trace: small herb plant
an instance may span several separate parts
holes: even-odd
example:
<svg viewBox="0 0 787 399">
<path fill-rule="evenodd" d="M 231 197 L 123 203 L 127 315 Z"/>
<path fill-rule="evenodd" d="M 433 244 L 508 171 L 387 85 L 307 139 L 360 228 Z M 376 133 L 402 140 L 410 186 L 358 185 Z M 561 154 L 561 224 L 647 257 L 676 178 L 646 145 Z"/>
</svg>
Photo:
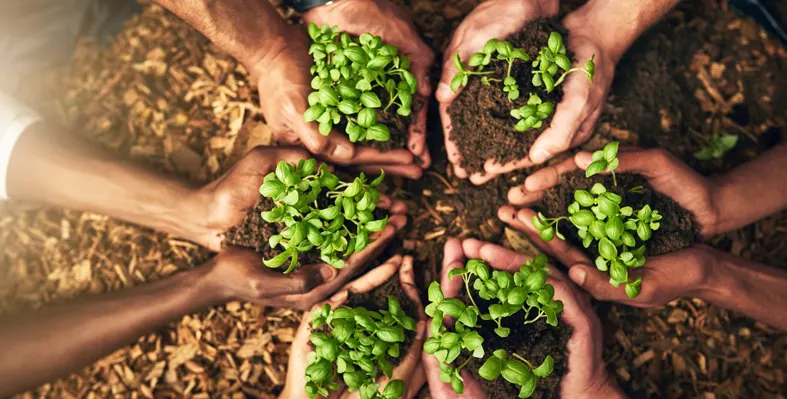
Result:
<svg viewBox="0 0 787 399">
<path fill-rule="evenodd" d="M 405 333 L 416 330 L 416 321 L 405 313 L 400 304 L 394 297 L 388 296 L 388 310 L 373 311 L 360 307 L 341 307 L 334 310 L 327 304 L 312 312 L 312 332 L 310 340 L 315 350 L 308 355 L 308 366 L 305 371 L 306 382 L 305 389 L 309 398 L 315 398 L 319 395 L 328 398 L 329 392 L 338 389 L 338 378 L 347 386 L 350 392 L 358 391 L 362 399 L 397 399 L 404 395 L 405 385 L 402 380 L 391 380 L 380 393 L 380 384 L 375 381 L 381 373 L 390 379 L 393 371 L 392 360 L 400 357 L 401 345 L 405 340 Z"/>
<path fill-rule="evenodd" d="M 491 39 L 486 43 L 481 52 L 475 54 L 470 57 L 466 67 L 462 62 L 458 53 L 454 53 L 453 62 L 458 71 L 453 77 L 450 85 L 452 90 L 456 92 L 460 87 L 467 85 L 470 76 L 476 75 L 480 76 L 481 83 L 488 86 L 493 82 L 503 82 L 503 90 L 510 102 L 520 98 L 520 87 L 516 80 L 511 74 L 512 66 L 516 60 L 529 61 L 530 57 L 523 49 L 515 48 L 506 40 Z M 571 68 L 571 62 L 566 55 L 566 50 L 561 34 L 552 31 L 548 39 L 547 47 L 542 48 L 532 63 L 533 69 L 531 83 L 536 87 L 543 87 L 547 93 L 551 93 L 555 87 L 561 84 L 569 73 L 583 71 L 591 82 L 594 74 L 594 56 L 581 68 Z M 545 119 L 554 111 L 554 103 L 542 100 L 537 93 L 530 93 L 527 104 L 520 108 L 511 110 L 510 115 L 518 120 L 514 130 L 523 132 L 533 128 L 541 128 Z M 507 62 L 506 75 L 501 79 L 488 77 L 495 72 L 483 70 L 493 61 Z M 558 77 L 560 70 L 564 72 Z"/>
<path fill-rule="evenodd" d="M 708 142 L 706 146 L 697 151 L 693 154 L 695 158 L 702 161 L 706 161 L 714 159 L 721 159 L 731 150 L 737 145 L 739 138 L 737 135 L 724 135 L 714 134 Z"/>
<path fill-rule="evenodd" d="M 324 164 L 318 167 L 315 159 L 300 160 L 296 166 L 280 160 L 275 171 L 266 176 L 260 190 L 262 196 L 273 200 L 275 208 L 260 214 L 267 223 L 284 223 L 285 227 L 279 234 L 269 237 L 270 248 L 282 247 L 283 251 L 276 256 L 263 262 L 267 267 L 278 268 L 289 260 L 290 264 L 285 274 L 293 271 L 297 265 L 299 254 L 315 249 L 319 250 L 323 261 L 337 268 L 343 268 L 345 258 L 364 249 L 371 241 L 370 234 L 382 230 L 387 224 L 388 218 L 375 220 L 372 214 L 380 200 L 380 193 L 376 188 L 384 178 L 384 173 L 369 183 L 363 173 L 351 182 L 341 182 L 338 177 L 330 172 Z M 321 205 L 319 200 L 327 201 L 328 205 Z M 355 228 L 347 228 L 348 223 Z"/>
<path fill-rule="evenodd" d="M 378 110 L 396 106 L 397 115 L 408 116 L 412 113 L 412 100 L 417 88 L 417 80 L 410 71 L 410 59 L 405 55 L 400 55 L 397 47 L 383 43 L 380 37 L 365 33 L 356 39 L 346 33 L 339 33 L 338 27 L 318 26 L 310 23 L 308 31 L 313 43 L 309 50 L 315 62 L 310 71 L 314 77 L 310 84 L 314 91 L 308 97 L 309 107 L 303 115 L 306 122 L 318 122 L 320 133 L 327 136 L 335 126 L 344 123 L 346 133 L 352 143 L 366 140 L 387 141 L 391 138 L 388 126 L 378 122 Z"/>
<path fill-rule="evenodd" d="M 491 270 L 480 258 L 468 261 L 464 269 L 453 269 L 449 274 L 450 280 L 459 275 L 463 280 L 471 305 L 465 305 L 461 300 L 454 298 L 445 298 L 439 282 L 432 282 L 428 290 L 429 304 L 425 311 L 432 319 L 430 328 L 432 337 L 425 341 L 424 350 L 427 354 L 432 355 L 440 362 L 440 380 L 450 384 L 455 392 L 463 394 L 464 382 L 460 372 L 472 358 L 483 359 L 488 349 L 483 347 L 484 339 L 476 330 L 480 328 L 479 319 L 494 322 L 497 326 L 493 332 L 504 339 L 510 335 L 510 328 L 503 327 L 502 320 L 512 317 L 521 317 L 522 323 L 529 324 L 543 318 L 550 326 L 557 326 L 557 315 L 563 310 L 563 302 L 553 300 L 554 288 L 546 282 L 548 273 L 546 256 L 541 255 L 521 266 L 519 271 L 512 274 L 506 271 Z M 530 397 L 536 388 L 537 378 L 548 376 L 553 370 L 553 358 L 548 355 L 540 366 L 535 367 L 528 360 L 517 354 L 507 354 L 505 350 L 494 350 L 479 370 L 479 375 L 490 382 L 501 376 L 507 381 L 520 387 L 519 399 Z M 489 313 L 482 313 L 473 295 L 492 303 L 488 308 Z M 454 331 L 449 331 L 443 324 L 443 319 L 447 316 L 455 318 Z M 464 350 L 470 353 L 467 360 L 458 366 L 451 365 Z"/>
<path fill-rule="evenodd" d="M 595 243 L 598 249 L 599 255 L 595 260 L 596 267 L 602 271 L 610 271 L 610 284 L 616 287 L 624 283 L 626 293 L 631 299 L 639 295 L 642 281 L 641 277 L 633 280 L 629 279 L 629 270 L 643 266 L 645 262 L 645 244 L 660 227 L 661 214 L 647 205 L 638 210 L 622 204 L 622 196 L 609 191 L 603 184 L 597 183 L 589 190 L 575 190 L 574 201 L 568 207 L 568 216 L 549 218 L 540 213 L 533 217 L 532 223 L 540 232 L 541 240 L 550 241 L 556 236 L 563 241 L 566 237 L 558 231 L 560 221 L 567 220 L 575 227 L 584 247 L 588 248 Z M 593 154 L 593 161 L 586 171 L 587 178 L 604 171 L 613 173 L 619 163 L 617 157 L 619 142 L 613 142 Z M 642 191 L 642 186 L 637 186 L 628 191 L 634 193 Z"/>
</svg>

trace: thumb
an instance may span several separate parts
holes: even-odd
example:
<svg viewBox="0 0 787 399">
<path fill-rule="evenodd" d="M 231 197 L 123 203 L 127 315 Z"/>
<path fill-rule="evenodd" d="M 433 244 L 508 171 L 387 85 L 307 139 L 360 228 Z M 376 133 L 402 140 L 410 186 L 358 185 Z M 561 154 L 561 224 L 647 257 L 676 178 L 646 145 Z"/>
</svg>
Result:
<svg viewBox="0 0 787 399">
<path fill-rule="evenodd" d="M 569 149 L 576 133 L 584 119 L 583 113 L 587 99 L 587 87 L 582 87 L 583 82 L 574 76 L 570 76 L 566 83 L 564 97 L 558 105 L 550 125 L 536 140 L 529 152 L 529 157 L 532 162 L 540 164 Z"/>
<path fill-rule="evenodd" d="M 316 287 L 334 279 L 338 273 L 336 269 L 329 265 L 325 264 L 317 264 L 300 267 L 297 271 L 286 275 L 277 273 L 272 276 L 267 276 L 259 282 L 263 287 L 260 291 L 264 293 L 261 299 L 281 296 L 286 295 L 294 295 L 307 293 Z"/>
<path fill-rule="evenodd" d="M 346 136 L 336 130 L 332 130 L 328 136 L 321 135 L 317 122 L 306 122 L 301 118 L 297 118 L 291 127 L 304 145 L 311 153 L 323 155 L 330 161 L 337 163 L 347 163 L 353 159 L 355 155 L 355 149 Z"/>
<path fill-rule="evenodd" d="M 462 87 L 459 87 L 456 92 L 451 88 L 451 81 L 458 72 L 458 70 L 454 64 L 457 56 L 459 58 L 459 52 L 446 52 L 444 57 L 449 57 L 444 62 L 440 80 L 436 92 L 437 102 L 450 104 L 452 102 L 456 99 Z"/>
<path fill-rule="evenodd" d="M 606 274 L 591 266 L 583 264 L 576 264 L 569 269 L 569 277 L 574 283 L 588 292 L 597 300 L 621 302 L 628 302 L 629 300 L 624 291 L 621 287 L 615 288 L 609 283 L 609 279 Z"/>
</svg>

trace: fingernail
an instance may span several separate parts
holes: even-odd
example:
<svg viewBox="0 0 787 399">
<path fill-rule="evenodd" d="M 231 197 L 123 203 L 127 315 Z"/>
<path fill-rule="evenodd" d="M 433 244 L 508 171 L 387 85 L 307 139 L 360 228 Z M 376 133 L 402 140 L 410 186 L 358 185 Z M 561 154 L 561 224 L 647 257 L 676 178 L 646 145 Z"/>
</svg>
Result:
<svg viewBox="0 0 787 399">
<path fill-rule="evenodd" d="M 587 272 L 579 267 L 572 267 L 569 271 L 569 276 L 572 280 L 576 284 L 581 287 L 584 286 L 587 276 Z"/>
<path fill-rule="evenodd" d="M 343 290 L 333 295 L 330 299 L 331 302 L 339 302 L 344 300 L 348 295 L 348 294 L 347 290 Z"/>
<path fill-rule="evenodd" d="M 334 150 L 333 152 L 333 156 L 343 159 L 348 160 L 352 158 L 352 151 L 349 147 L 342 145 L 337 145 Z"/>
<path fill-rule="evenodd" d="M 417 340 L 421 340 L 424 338 L 426 331 L 426 323 L 425 321 L 421 321 L 417 323 L 416 335 L 417 339 Z"/>
<path fill-rule="evenodd" d="M 321 267 L 319 271 L 320 276 L 322 277 L 324 282 L 328 282 L 332 280 L 337 276 L 338 272 L 334 267 L 327 265 L 322 267 Z"/>
<path fill-rule="evenodd" d="M 582 152 L 577 154 L 575 160 L 578 166 L 585 168 L 586 167 L 592 162 L 592 155 L 589 153 Z"/>
<path fill-rule="evenodd" d="M 531 160 L 535 163 L 539 164 L 544 162 L 551 158 L 552 154 L 546 150 L 544 149 L 538 149 L 534 151 L 532 157 L 531 155 Z"/>
</svg>

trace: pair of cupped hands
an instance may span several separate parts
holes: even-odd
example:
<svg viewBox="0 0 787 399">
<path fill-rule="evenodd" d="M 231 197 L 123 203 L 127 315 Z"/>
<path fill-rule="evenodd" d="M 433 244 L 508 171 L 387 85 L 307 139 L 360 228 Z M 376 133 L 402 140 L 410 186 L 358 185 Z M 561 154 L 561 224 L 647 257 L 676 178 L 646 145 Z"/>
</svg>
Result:
<svg viewBox="0 0 787 399">
<path fill-rule="evenodd" d="M 592 161 L 592 153 L 580 152 L 574 157 L 540 170 L 528 177 L 522 186 L 513 188 L 509 193 L 509 201 L 513 204 L 499 208 L 498 217 L 513 228 L 524 233 L 546 253 L 569 271 L 550 265 L 549 283 L 555 287 L 555 299 L 563 301 L 564 305 L 561 321 L 571 326 L 573 331 L 567 346 L 569 371 L 561 378 L 560 395 L 565 398 L 619 398 L 626 397 L 607 373 L 602 357 L 602 334 L 600 321 L 591 308 L 590 296 L 600 300 L 615 301 L 638 307 L 657 307 L 680 297 L 700 295 L 696 290 L 708 289 L 707 279 L 711 272 L 709 248 L 699 245 L 675 253 L 649 258 L 645 266 L 632 272 L 635 277 L 644 277 L 641 294 L 634 299 L 628 298 L 622 288 L 614 288 L 609 283 L 607 274 L 597 270 L 582 250 L 560 240 L 543 242 L 532 222 L 535 211 L 526 207 L 540 200 L 546 190 L 559 184 L 562 175 L 586 169 Z M 639 174 L 645 177 L 652 188 L 669 197 L 691 212 L 701 228 L 700 235 L 707 237 L 721 232 L 713 198 L 718 187 L 714 182 L 701 176 L 665 151 L 622 148 L 618 156 L 620 162 L 617 172 Z M 404 356 L 392 378 L 407 381 L 408 385 L 404 398 L 413 398 L 424 383 L 428 383 L 432 399 L 486 398 L 478 380 L 464 370 L 464 395 L 457 395 L 449 384 L 441 382 L 439 365 L 435 358 L 422 352 L 423 341 L 428 337 L 426 316 L 421 312 L 413 346 Z M 463 240 L 451 239 L 445 244 L 440 282 L 445 296 L 452 297 L 458 296 L 463 286 L 461 280 L 448 278 L 450 270 L 464 267 L 467 259 L 479 258 L 495 269 L 513 272 L 532 258 L 497 245 L 472 239 Z M 350 294 L 371 291 L 397 274 L 409 297 L 423 310 L 414 282 L 412 258 L 397 255 L 339 291 L 326 302 L 334 308 L 342 305 Z M 303 378 L 309 352 L 310 316 L 306 313 L 292 346 L 287 379 L 281 398 L 306 398 Z M 330 398 L 356 397 L 357 393 L 337 391 Z"/>
<path fill-rule="evenodd" d="M 531 148 L 528 158 L 500 165 L 490 160 L 484 166 L 484 172 L 469 175 L 460 165 L 461 156 L 451 139 L 451 124 L 447 109 L 458 94 L 450 89 L 449 84 L 456 71 L 450 57 L 456 52 L 465 60 L 480 50 L 489 39 L 503 39 L 520 30 L 530 21 L 556 16 L 559 2 L 552 0 L 492 0 L 481 4 L 464 19 L 446 50 L 442 74 L 435 94 L 439 102 L 447 152 L 457 177 L 470 179 L 474 184 L 481 184 L 503 173 L 545 162 L 556 155 L 585 142 L 591 134 L 612 80 L 615 65 L 622 49 L 607 48 L 598 40 L 597 29 L 587 24 L 580 15 L 569 16 L 563 21 L 569 32 L 568 45 L 578 60 L 588 60 L 595 54 L 596 66 L 593 84 L 578 74 L 569 75 L 565 84 L 563 100 L 558 106 L 550 128 L 543 132 Z M 418 179 L 431 162 L 426 143 L 426 106 L 418 107 L 413 114 L 407 147 L 386 152 L 351 144 L 345 134 L 335 131 L 325 137 L 320 134 L 316 124 L 304 122 L 303 115 L 308 107 L 307 97 L 312 90 L 310 70 L 313 61 L 308 52 L 310 41 L 301 27 L 287 26 L 287 40 L 283 42 L 257 65 L 251 68 L 260 90 L 262 112 L 279 142 L 302 145 L 332 163 L 357 165 Z M 310 10 L 303 15 L 304 22 L 340 27 L 342 31 L 358 35 L 368 32 L 399 48 L 411 61 L 412 71 L 418 82 L 417 94 L 424 105 L 434 90 L 429 77 L 435 54 L 421 39 L 406 13 L 388 0 L 342 0 Z"/>
</svg>

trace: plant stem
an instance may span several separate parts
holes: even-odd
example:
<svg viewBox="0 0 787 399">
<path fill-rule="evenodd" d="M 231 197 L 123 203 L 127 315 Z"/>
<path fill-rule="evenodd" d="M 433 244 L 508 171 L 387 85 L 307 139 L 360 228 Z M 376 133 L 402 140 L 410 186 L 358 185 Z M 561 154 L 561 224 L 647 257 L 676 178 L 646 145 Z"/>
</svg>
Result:
<svg viewBox="0 0 787 399">
<path fill-rule="evenodd" d="M 522 361 L 527 364 L 527 365 L 531 370 L 535 368 L 533 366 L 530 362 L 519 355 L 515 353 L 512 356 Z"/>
<path fill-rule="evenodd" d="M 471 291 L 470 290 L 469 282 L 469 278 L 465 278 L 465 275 L 462 275 L 465 284 L 466 290 L 470 299 L 470 300 L 473 305 L 477 310 L 480 314 L 480 309 L 473 299 L 473 295 Z"/>
</svg>

